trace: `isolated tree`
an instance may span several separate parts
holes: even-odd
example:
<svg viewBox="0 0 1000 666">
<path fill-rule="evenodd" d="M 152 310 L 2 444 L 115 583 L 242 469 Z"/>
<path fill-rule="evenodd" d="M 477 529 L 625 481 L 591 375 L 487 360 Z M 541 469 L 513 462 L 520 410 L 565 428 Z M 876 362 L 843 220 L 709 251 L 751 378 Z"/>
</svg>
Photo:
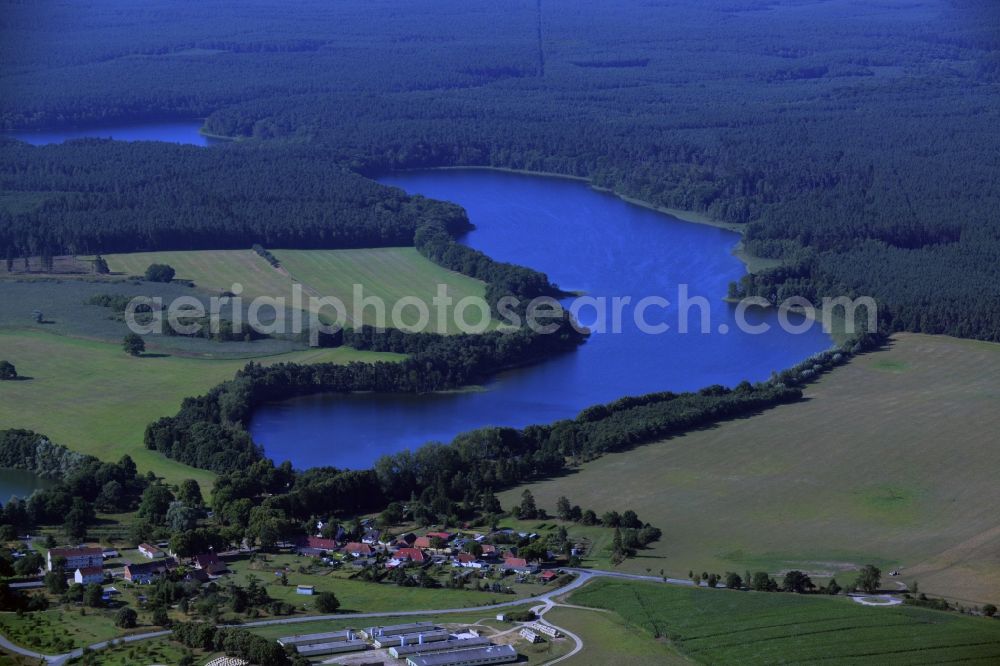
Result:
<svg viewBox="0 0 1000 666">
<path fill-rule="evenodd" d="M 982 612 L 984 616 L 989 617 L 994 617 L 998 610 L 996 605 L 992 604 L 987 604 L 982 607 Z"/>
<path fill-rule="evenodd" d="M 725 584 L 728 589 L 741 589 L 743 584 L 743 580 L 739 575 L 734 572 L 728 572 L 725 577 Z"/>
<path fill-rule="evenodd" d="M 103 587 L 99 584 L 90 584 L 86 586 L 83 597 L 83 603 L 87 606 L 94 608 L 98 608 L 104 606 L 103 595 Z"/>
<path fill-rule="evenodd" d="M 880 569 L 870 564 L 864 566 L 857 578 L 855 585 L 860 589 L 870 594 L 875 592 L 879 589 L 881 580 L 881 573 Z"/>
<path fill-rule="evenodd" d="M 15 380 L 18 376 L 15 366 L 7 360 L 0 360 L 0 380 Z"/>
<path fill-rule="evenodd" d="M 804 593 L 811 591 L 815 586 L 809 576 L 798 570 L 793 570 L 786 573 L 783 580 L 782 588 L 787 592 Z"/>
<path fill-rule="evenodd" d="M 145 344 L 142 337 L 135 333 L 128 333 L 123 340 L 123 348 L 125 352 L 132 356 L 137 357 L 145 351 Z"/>
<path fill-rule="evenodd" d="M 564 496 L 560 496 L 557 501 L 556 506 L 556 512 L 558 517 L 562 520 L 570 520 L 571 516 L 572 506 L 569 500 Z"/>
<path fill-rule="evenodd" d="M 835 578 L 831 578 L 826 588 L 827 594 L 833 595 L 837 595 L 842 591 L 842 587 L 838 584 Z"/>
<path fill-rule="evenodd" d="M 145 275 L 146 281 L 166 283 L 171 282 L 175 275 L 175 271 L 169 264 L 157 264 L 155 263 L 146 268 Z"/>
<path fill-rule="evenodd" d="M 321 613 L 332 613 L 336 611 L 340 608 L 340 603 L 334 593 L 330 592 L 321 592 L 317 597 L 315 603 L 316 610 Z"/>
<path fill-rule="evenodd" d="M 117 627 L 126 629 L 135 627 L 137 623 L 137 615 L 136 611 L 128 607 L 122 607 L 117 613 L 115 617 L 115 624 Z"/>
<path fill-rule="evenodd" d="M 589 509 L 584 511 L 583 511 L 580 522 L 584 525 L 590 526 L 598 524 L 598 518 L 593 510 Z"/>
<path fill-rule="evenodd" d="M 758 591 L 773 591 L 777 589 L 777 583 L 765 572 L 757 572 L 753 574 L 750 585 L 751 589 Z"/>
<path fill-rule="evenodd" d="M 59 595 L 65 592 L 68 588 L 65 574 L 61 567 L 48 572 L 44 578 L 45 589 L 51 594 Z"/>
<path fill-rule="evenodd" d="M 177 499 L 189 507 L 201 507 L 203 504 L 203 497 L 199 483 L 193 479 L 185 479 L 180 485 L 177 492 Z"/>
<path fill-rule="evenodd" d="M 165 516 L 165 521 L 168 527 L 174 532 L 183 532 L 191 530 L 197 525 L 197 521 L 201 512 L 197 509 L 188 506 L 180 501 L 175 501 L 170 504 Z"/>
<path fill-rule="evenodd" d="M 164 606 L 160 605 L 153 609 L 151 616 L 151 620 L 152 624 L 165 627 L 170 625 L 171 623 L 167 610 Z"/>
<path fill-rule="evenodd" d="M 93 263 L 94 272 L 98 274 L 109 274 L 110 270 L 106 261 L 101 255 L 97 255 Z"/>
<path fill-rule="evenodd" d="M 525 489 L 521 495 L 520 512 L 520 517 L 530 519 L 536 518 L 538 516 L 538 512 L 535 500 L 532 493 L 529 490 Z"/>
</svg>

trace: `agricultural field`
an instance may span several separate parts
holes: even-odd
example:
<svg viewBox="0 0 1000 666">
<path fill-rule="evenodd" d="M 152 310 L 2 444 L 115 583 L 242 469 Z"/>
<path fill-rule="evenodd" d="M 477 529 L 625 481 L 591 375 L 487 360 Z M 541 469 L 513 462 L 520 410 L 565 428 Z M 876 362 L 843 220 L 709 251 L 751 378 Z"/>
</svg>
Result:
<svg viewBox="0 0 1000 666">
<path fill-rule="evenodd" d="M 884 586 L 895 590 L 898 582 L 918 582 L 922 591 L 972 605 L 1000 601 L 1000 532 L 995 509 L 1000 503 L 996 472 L 1000 467 L 1000 411 L 1000 345 L 933 336 L 898 334 L 887 350 L 861 356 L 807 388 L 805 401 L 586 463 L 573 473 L 529 485 L 539 506 L 554 514 L 558 496 L 597 511 L 634 509 L 641 518 L 663 530 L 663 539 L 620 566 L 622 570 L 640 573 L 664 569 L 668 575 L 686 577 L 688 571 L 805 570 L 820 580 L 835 575 L 840 583 L 851 582 L 857 569 L 867 563 L 902 570 L 900 579 L 884 578 Z M 522 487 L 500 495 L 505 509 L 519 502 Z"/>
<path fill-rule="evenodd" d="M 141 471 L 152 470 L 172 484 L 187 478 L 196 478 L 204 489 L 211 488 L 212 473 L 183 465 L 144 448 L 143 435 L 147 425 L 158 418 L 176 413 L 184 397 L 200 394 L 218 383 L 232 378 L 237 370 L 245 365 L 246 359 L 203 359 L 153 353 L 136 358 L 126 355 L 119 344 L 74 338 L 33 331 L 0 330 L 0 356 L 14 363 L 19 373 L 29 379 L 4 383 L 0 390 L 0 427 L 33 429 L 74 450 L 112 461 L 127 453 L 132 456 Z M 397 360 L 400 356 L 359 351 L 349 348 L 305 350 L 255 359 L 263 363 L 286 362 L 335 362 Z"/>
<path fill-rule="evenodd" d="M 467 296 L 483 296 L 486 288 L 482 282 L 443 268 L 424 258 L 413 248 L 375 248 L 342 250 L 273 250 L 281 265 L 277 269 L 251 250 L 235 250 L 139 253 L 107 255 L 106 259 L 112 272 L 138 276 L 152 263 L 167 263 L 176 269 L 176 280 L 190 281 L 202 288 L 217 292 L 230 291 L 236 283 L 242 285 L 244 301 L 259 296 L 283 297 L 287 306 L 292 307 L 292 285 L 296 282 L 302 284 L 303 309 L 308 309 L 309 296 L 337 297 L 345 304 L 349 324 L 354 324 L 354 284 L 363 285 L 363 295 L 384 299 L 387 316 L 397 301 L 404 297 L 416 297 L 430 305 L 440 283 L 446 285 L 448 295 L 457 301 Z M 432 313 L 429 330 L 436 332 L 456 332 L 457 328 L 451 320 L 441 329 Z M 373 307 L 363 310 L 362 323 L 375 324 L 377 320 Z M 411 308 L 402 315 L 408 324 L 416 320 Z M 467 316 L 475 324 L 476 310 L 470 309 Z"/>
<path fill-rule="evenodd" d="M 640 582 L 597 580 L 570 594 L 569 603 L 611 611 L 611 619 L 600 621 L 579 612 L 565 624 L 568 629 L 612 622 L 621 626 L 618 643 L 644 643 L 634 635 L 644 635 L 646 650 L 666 643 L 694 661 L 711 664 L 756 664 L 825 662 L 843 664 L 881 663 L 902 664 L 936 664 L 948 661 L 983 664 L 996 663 L 1000 656 L 1000 621 L 904 606 L 885 608 L 864 607 L 842 597 L 807 596 L 781 593 L 763 593 L 700 589 Z M 601 655 L 611 639 L 597 639 L 597 653 L 588 653 L 587 642 L 577 664 L 603 663 L 588 657 Z M 557 608 L 547 620 L 566 619 L 566 610 Z M 630 634 L 634 640 L 622 640 Z M 654 663 L 671 663 L 663 659 Z"/>
</svg>

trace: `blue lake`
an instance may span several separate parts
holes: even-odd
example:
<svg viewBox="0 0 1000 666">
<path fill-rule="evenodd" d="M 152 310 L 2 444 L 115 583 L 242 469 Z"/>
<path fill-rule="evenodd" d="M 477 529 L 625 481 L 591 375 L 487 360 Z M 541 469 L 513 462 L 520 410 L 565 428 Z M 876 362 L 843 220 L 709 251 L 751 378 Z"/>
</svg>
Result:
<svg viewBox="0 0 1000 666">
<path fill-rule="evenodd" d="M 591 189 L 584 182 L 483 170 L 434 170 L 396 173 L 379 180 L 412 193 L 455 202 L 465 207 L 476 228 L 461 240 L 499 260 L 521 264 L 546 272 L 558 286 L 594 297 L 631 297 L 633 305 L 646 296 L 661 296 L 673 305 L 666 308 L 650 307 L 645 320 L 671 326 L 665 334 L 644 334 L 634 322 L 634 309 L 624 308 L 621 333 L 595 334 L 575 352 L 500 375 L 480 390 L 430 395 L 322 395 L 263 406 L 251 421 L 252 436 L 275 461 L 291 460 L 297 468 L 326 465 L 354 468 L 368 468 L 379 456 L 434 441 L 448 442 L 459 432 L 490 425 L 523 426 L 574 417 L 582 408 L 626 396 L 666 390 L 692 390 L 713 384 L 734 385 L 745 379 L 759 381 L 832 345 L 818 325 L 799 335 L 780 329 L 775 312 L 747 313 L 748 323 L 770 325 L 768 333 L 750 334 L 738 330 L 735 307 L 723 301 L 729 283 L 745 273 L 745 267 L 732 253 L 739 235 L 722 229 L 686 222 Z M 679 333 L 678 287 L 687 284 L 689 298 L 705 297 L 710 325 L 702 333 L 700 308 L 688 310 L 689 333 Z M 581 311 L 580 321 L 590 324 L 595 312 L 592 308 Z"/>
<path fill-rule="evenodd" d="M 3 134 L 36 145 L 43 145 L 63 142 L 68 140 L 84 138 L 109 138 L 125 141 L 156 141 L 203 146 L 207 146 L 220 141 L 200 134 L 200 130 L 203 124 L 201 120 L 186 120 L 151 123 L 126 124 L 31 131 L 10 131 Z"/>
</svg>

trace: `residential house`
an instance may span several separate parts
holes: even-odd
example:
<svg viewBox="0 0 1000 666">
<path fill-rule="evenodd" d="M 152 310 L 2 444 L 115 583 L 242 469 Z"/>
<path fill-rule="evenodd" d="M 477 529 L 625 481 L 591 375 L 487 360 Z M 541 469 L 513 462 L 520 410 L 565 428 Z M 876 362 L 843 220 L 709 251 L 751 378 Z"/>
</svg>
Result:
<svg viewBox="0 0 1000 666">
<path fill-rule="evenodd" d="M 103 584 L 105 577 L 104 571 L 102 567 L 83 567 L 75 569 L 74 576 L 74 582 L 81 585 L 98 584 Z"/>
<path fill-rule="evenodd" d="M 346 554 L 356 558 L 371 558 L 374 554 L 374 550 L 371 545 L 363 543 L 352 542 L 346 544 L 343 549 Z"/>
<path fill-rule="evenodd" d="M 49 550 L 47 556 L 47 570 L 52 572 L 54 561 L 60 558 L 65 558 L 65 563 L 64 570 L 74 571 L 79 568 L 95 567 L 99 567 L 103 565 L 102 549 L 94 547 L 80 547 L 76 548 L 54 548 Z"/>
<path fill-rule="evenodd" d="M 408 562 L 416 564 L 422 564 L 426 562 L 426 557 L 420 549 L 416 548 L 400 548 L 395 552 L 394 557 L 397 560 L 401 562 Z"/>
<path fill-rule="evenodd" d="M 228 567 L 220 559 L 216 553 L 211 552 L 196 555 L 193 559 L 193 564 L 196 569 L 205 571 L 210 576 L 218 576 L 228 572 Z"/>
<path fill-rule="evenodd" d="M 331 552 L 337 549 L 337 540 L 313 536 L 307 536 L 297 540 L 297 552 L 302 555 L 317 556 L 327 552 Z"/>
<path fill-rule="evenodd" d="M 487 565 L 469 553 L 460 553 L 453 559 L 453 564 L 464 568 L 481 569 Z"/>
<path fill-rule="evenodd" d="M 173 558 L 164 558 L 155 561 L 140 563 L 130 563 L 125 566 L 124 573 L 125 580 L 137 584 L 150 584 L 162 576 L 170 570 L 176 567 L 177 563 Z"/>
<path fill-rule="evenodd" d="M 146 543 L 143 543 L 138 546 L 138 552 L 144 557 L 148 559 L 158 559 L 166 556 L 160 548 Z"/>
<path fill-rule="evenodd" d="M 422 536 L 420 537 L 416 537 L 413 543 L 414 548 L 427 549 L 431 548 L 431 538 L 427 536 Z"/>
<path fill-rule="evenodd" d="M 548 583 L 554 581 L 559 576 L 559 572 L 555 570 L 547 570 L 543 572 L 537 577 L 543 582 Z"/>
<path fill-rule="evenodd" d="M 524 558 L 508 557 L 503 562 L 503 569 L 506 571 L 513 571 L 520 574 L 533 574 L 539 571 L 539 567 L 537 563 L 529 563 Z"/>
</svg>

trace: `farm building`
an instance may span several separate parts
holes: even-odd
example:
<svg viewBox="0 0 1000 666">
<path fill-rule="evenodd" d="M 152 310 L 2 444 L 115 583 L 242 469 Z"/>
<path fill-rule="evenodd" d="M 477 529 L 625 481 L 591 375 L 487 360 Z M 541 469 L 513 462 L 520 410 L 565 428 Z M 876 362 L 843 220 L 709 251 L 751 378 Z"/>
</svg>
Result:
<svg viewBox="0 0 1000 666">
<path fill-rule="evenodd" d="M 408 666 L 475 666 L 489 664 L 511 663 L 518 659 L 518 652 L 511 645 L 491 645 L 485 647 L 431 654 L 411 656 L 407 660 Z"/>
<path fill-rule="evenodd" d="M 440 627 L 430 622 L 418 622 L 404 624 L 384 626 L 376 626 L 365 629 L 360 632 L 363 636 L 370 639 L 380 636 L 389 636 L 403 634 L 408 634 L 439 629 Z"/>
<path fill-rule="evenodd" d="M 299 595 L 312 596 L 315 592 L 314 586 L 310 585 L 300 585 L 302 584 L 296 586 L 296 594 Z"/>
<path fill-rule="evenodd" d="M 526 640 L 531 643 L 540 643 L 543 639 L 534 631 L 526 627 L 520 630 L 519 635 Z"/>
<path fill-rule="evenodd" d="M 157 547 L 146 543 L 143 543 L 138 546 L 138 552 L 144 557 L 148 559 L 156 559 L 164 557 L 165 555 L 163 551 Z"/>
<path fill-rule="evenodd" d="M 376 636 L 373 640 L 374 646 L 378 649 L 389 648 L 397 646 L 420 645 L 433 642 L 446 641 L 450 638 L 450 634 L 447 630 L 433 629 L 409 633 L 386 636 Z"/>
<path fill-rule="evenodd" d="M 278 638 L 277 642 L 282 646 L 296 645 L 314 643 L 323 643 L 350 640 L 354 639 L 354 632 L 350 629 L 346 630 L 321 633 L 293 635 Z"/>
<path fill-rule="evenodd" d="M 336 654 L 366 650 L 370 647 L 367 642 L 361 639 L 346 640 L 322 643 L 311 643 L 296 646 L 296 651 L 300 656 L 309 657 L 331 654 Z"/>
<path fill-rule="evenodd" d="M 561 634 L 558 629 L 538 622 L 533 622 L 526 625 L 527 628 L 536 632 L 555 638 L 561 637 Z"/>
<path fill-rule="evenodd" d="M 474 638 L 452 639 L 440 642 L 399 646 L 389 649 L 390 656 L 397 658 L 405 658 L 410 656 L 465 649 L 472 647 L 480 647 L 487 646 L 491 644 L 487 638 L 473 637 Z"/>
</svg>

